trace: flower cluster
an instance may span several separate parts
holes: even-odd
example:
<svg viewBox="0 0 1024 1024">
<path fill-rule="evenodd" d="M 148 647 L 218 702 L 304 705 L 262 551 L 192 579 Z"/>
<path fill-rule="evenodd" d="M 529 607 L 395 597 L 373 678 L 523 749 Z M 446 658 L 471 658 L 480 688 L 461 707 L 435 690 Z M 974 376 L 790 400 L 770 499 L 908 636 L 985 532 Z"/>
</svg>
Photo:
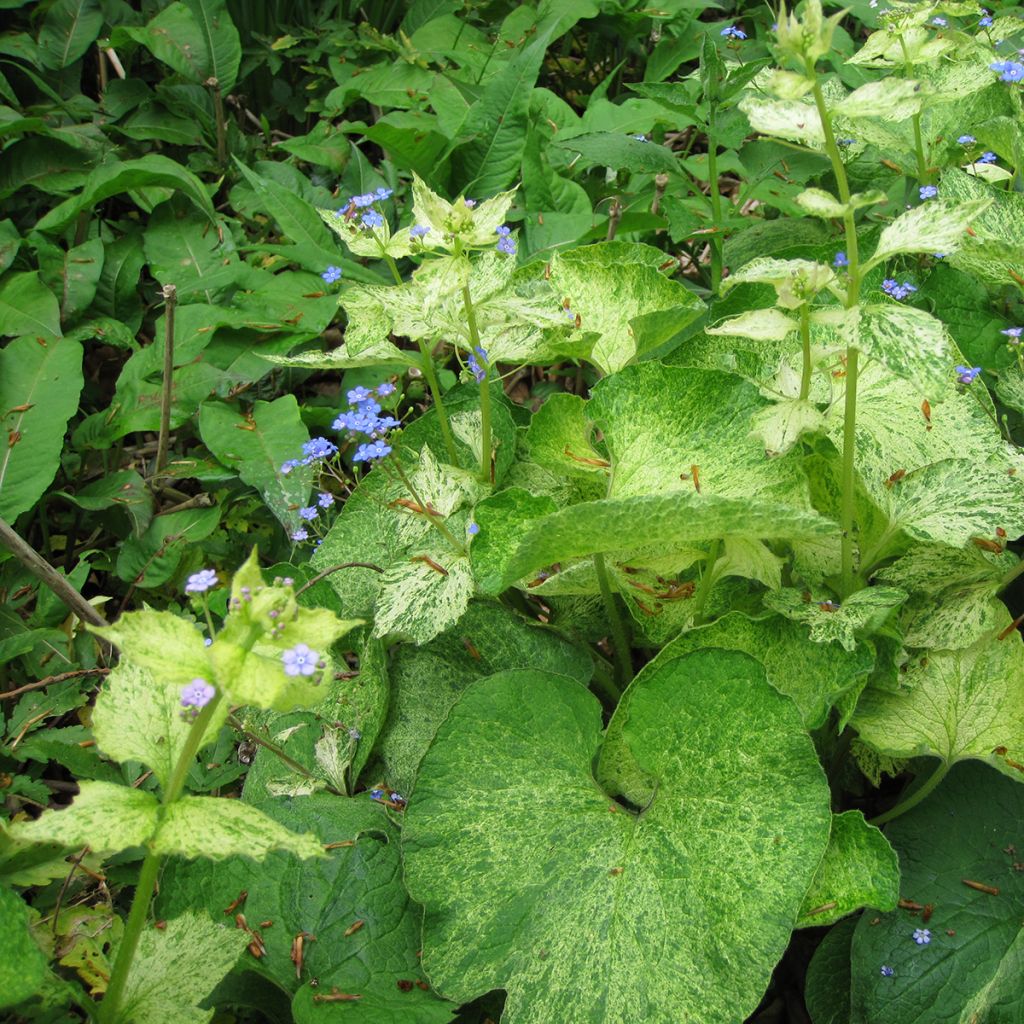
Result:
<svg viewBox="0 0 1024 1024">
<path fill-rule="evenodd" d="M 973 135 L 965 134 L 958 137 L 957 142 L 961 145 L 967 146 L 976 143 L 976 139 Z"/>
<path fill-rule="evenodd" d="M 398 420 L 389 415 L 381 415 L 382 409 L 376 398 L 390 396 L 396 390 L 395 385 L 389 382 L 383 382 L 375 388 L 358 387 L 347 391 L 349 410 L 339 415 L 332 425 L 335 430 L 348 432 L 350 437 L 365 436 L 369 441 L 360 444 L 353 458 L 353 462 L 375 461 L 389 455 L 393 448 L 384 441 L 388 431 L 400 425 Z"/>
<path fill-rule="evenodd" d="M 378 210 L 374 209 L 374 204 L 385 201 L 392 196 L 393 190 L 382 187 L 367 193 L 351 197 L 346 204 L 337 210 L 337 216 L 346 218 L 350 220 L 356 216 L 357 211 L 362 211 L 360 215 L 360 225 L 365 229 L 375 229 L 384 225 L 384 219 Z"/>
<path fill-rule="evenodd" d="M 982 372 L 982 367 L 969 367 L 958 364 L 955 368 L 958 382 L 964 385 L 970 385 Z"/>
<path fill-rule="evenodd" d="M 919 195 L 921 200 L 924 201 L 936 197 L 938 194 L 938 188 L 933 185 L 927 185 L 919 187 Z"/>
<path fill-rule="evenodd" d="M 474 353 L 468 357 L 467 364 L 478 383 L 482 383 L 486 380 L 488 363 L 486 350 L 479 345 L 474 348 Z"/>
<path fill-rule="evenodd" d="M 721 30 L 720 35 L 727 38 L 741 41 L 747 39 L 747 34 L 741 29 L 735 26 L 730 25 Z"/>
<path fill-rule="evenodd" d="M 984 27 L 986 28 L 991 26 L 993 22 L 990 12 L 986 9 L 982 8 L 981 10 L 983 15 L 978 22 L 979 27 Z"/>
<path fill-rule="evenodd" d="M 888 295 L 898 301 L 903 301 L 919 289 L 907 281 L 901 284 L 894 279 L 889 278 L 884 280 L 881 286 L 882 290 Z"/>
<path fill-rule="evenodd" d="M 1005 60 L 993 62 L 989 66 L 990 70 L 998 72 L 1001 81 L 1010 83 L 1024 81 L 1024 64 L 1013 61 Z"/>
<path fill-rule="evenodd" d="M 214 687 L 201 677 L 197 677 L 181 689 L 180 702 L 182 709 L 181 717 L 187 721 L 193 721 L 198 715 L 200 710 L 212 700 L 216 692 Z"/>
<path fill-rule="evenodd" d="M 403 810 L 407 803 L 406 799 L 397 792 L 379 788 L 375 788 L 370 791 L 369 795 L 371 799 L 385 804 L 387 806 L 397 810 Z"/>
<path fill-rule="evenodd" d="M 497 245 L 497 250 L 509 255 L 515 255 L 517 251 L 514 239 L 510 237 L 511 233 L 511 229 L 506 225 L 502 225 L 496 228 L 496 233 L 500 236 Z"/>
</svg>

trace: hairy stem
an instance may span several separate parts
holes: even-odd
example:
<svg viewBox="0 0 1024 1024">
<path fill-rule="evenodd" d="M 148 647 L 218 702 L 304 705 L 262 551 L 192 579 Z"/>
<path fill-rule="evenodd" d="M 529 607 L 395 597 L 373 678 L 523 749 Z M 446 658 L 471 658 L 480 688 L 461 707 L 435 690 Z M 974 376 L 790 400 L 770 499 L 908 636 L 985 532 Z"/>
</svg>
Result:
<svg viewBox="0 0 1024 1024">
<path fill-rule="evenodd" d="M 717 160 L 718 155 L 717 144 L 713 136 L 714 126 L 713 120 L 709 126 L 709 133 L 707 138 L 709 187 L 714 232 L 711 236 L 711 292 L 717 295 L 721 282 L 723 267 L 723 242 L 721 229 L 722 211 L 722 204 L 719 186 Z"/>
<path fill-rule="evenodd" d="M 612 590 L 603 554 L 598 553 L 593 556 L 594 564 L 601 595 L 604 603 L 613 641 L 616 678 L 619 685 L 623 687 L 628 684 L 632 676 L 630 646 L 625 625 L 615 600 L 615 596 Z"/>
<path fill-rule="evenodd" d="M 474 308 L 468 283 L 463 286 L 463 298 L 472 349 L 475 355 L 480 359 L 484 377 L 480 384 L 481 436 L 481 453 L 480 480 L 485 484 L 491 482 L 492 439 L 491 430 L 491 401 L 489 385 L 489 362 L 480 344 L 480 337 Z"/>
<path fill-rule="evenodd" d="M 800 333 L 802 348 L 802 372 L 799 397 L 801 401 L 806 401 L 809 396 L 812 372 L 812 366 L 810 340 L 809 305 L 805 302 L 800 308 Z"/>
<path fill-rule="evenodd" d="M 177 299 L 176 285 L 168 284 L 163 287 L 163 295 L 165 302 L 165 343 L 158 443 L 155 461 L 154 478 L 161 473 L 166 463 L 167 455 L 173 386 L 174 350 L 174 324 Z"/>
</svg>

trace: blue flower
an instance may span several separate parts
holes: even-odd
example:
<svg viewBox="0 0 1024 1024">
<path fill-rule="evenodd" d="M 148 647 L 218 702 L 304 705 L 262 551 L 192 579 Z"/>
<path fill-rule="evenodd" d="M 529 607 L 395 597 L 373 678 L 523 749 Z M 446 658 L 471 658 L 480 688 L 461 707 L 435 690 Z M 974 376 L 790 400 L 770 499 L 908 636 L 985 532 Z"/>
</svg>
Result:
<svg viewBox="0 0 1024 1024">
<path fill-rule="evenodd" d="M 1001 81 L 1006 82 L 1019 82 L 1024 80 L 1024 64 L 1007 60 L 990 63 L 989 67 L 991 70 L 999 72 Z"/>
<path fill-rule="evenodd" d="M 929 929 L 915 929 L 912 936 L 914 941 L 919 945 L 925 945 L 930 943 L 931 939 L 931 934 Z"/>
<path fill-rule="evenodd" d="M 969 145 L 973 144 L 977 141 L 975 137 L 969 134 L 965 134 L 958 137 L 957 142 L 962 145 Z"/>
<path fill-rule="evenodd" d="M 467 208 L 472 209 L 477 205 L 477 201 L 468 197 L 463 199 L 464 204 Z"/>
<path fill-rule="evenodd" d="M 630 139 L 631 138 L 636 141 L 646 143 L 650 141 L 644 134 L 640 133 L 630 135 Z"/>
<path fill-rule="evenodd" d="M 375 229 L 384 226 L 384 218 L 378 211 L 370 209 L 365 211 L 361 217 L 361 223 L 363 228 L 368 229 Z"/>
<path fill-rule="evenodd" d="M 326 283 L 331 284 L 342 278 L 342 269 L 331 264 L 321 275 L 322 278 Z"/>
<path fill-rule="evenodd" d="M 337 446 L 325 438 L 321 437 L 316 437 L 302 445 L 302 450 L 305 457 L 302 461 L 302 465 L 308 465 L 315 461 L 326 459 L 336 454 L 338 450 Z"/>
<path fill-rule="evenodd" d="M 205 569 L 189 576 L 185 588 L 185 594 L 196 593 L 204 593 L 217 585 L 218 581 L 216 572 L 211 569 Z"/>
<path fill-rule="evenodd" d="M 475 522 L 470 522 L 467 526 L 467 532 L 470 536 L 474 536 L 478 534 L 480 530 L 480 526 Z"/>
<path fill-rule="evenodd" d="M 919 194 L 922 201 L 936 197 L 938 194 L 938 188 L 933 185 L 927 185 L 919 187 Z"/>
<path fill-rule="evenodd" d="M 348 735 L 351 740 L 356 741 L 360 740 L 362 736 L 361 732 L 356 727 L 352 727 L 347 730 Z"/>
<path fill-rule="evenodd" d="M 300 527 L 290 534 L 290 540 L 297 542 L 301 542 L 307 540 L 309 536 L 308 531 L 304 528 Z"/>
<path fill-rule="evenodd" d="M 993 21 L 992 17 L 986 13 L 978 22 L 979 27 L 989 27 L 992 25 Z"/>
<path fill-rule="evenodd" d="M 396 390 L 396 386 L 390 382 L 383 382 L 377 386 L 376 391 L 379 397 L 385 397 L 393 394 Z"/>
<path fill-rule="evenodd" d="M 931 20 L 931 25 L 944 28 L 948 26 L 948 21 L 944 18 L 937 16 Z"/>
<path fill-rule="evenodd" d="M 393 190 L 381 187 L 379 188 L 373 193 L 375 201 L 384 201 L 391 197 L 393 193 Z"/>
<path fill-rule="evenodd" d="M 418 224 L 410 228 L 410 237 L 416 239 L 422 238 L 430 232 L 430 227 L 426 225 L 420 225 Z"/>
<path fill-rule="evenodd" d="M 893 967 L 886 965 L 881 965 L 880 972 L 881 976 L 886 977 L 892 977 L 895 973 Z"/>
<path fill-rule="evenodd" d="M 499 240 L 497 244 L 498 251 L 511 255 L 515 255 L 517 250 L 514 239 L 510 238 L 511 230 L 507 225 L 503 225 L 496 228 L 496 232 L 499 236 Z"/>
<path fill-rule="evenodd" d="M 300 518 L 306 521 L 311 521 L 317 518 L 319 512 L 317 506 L 311 506 L 307 507 L 299 508 L 298 514 Z"/>
<path fill-rule="evenodd" d="M 739 40 L 744 40 L 748 37 L 745 32 L 739 28 L 734 26 L 727 26 L 721 30 L 720 35 L 727 38 Z"/>
<path fill-rule="evenodd" d="M 894 279 L 885 279 L 880 287 L 885 293 L 898 301 L 902 301 L 918 290 L 915 286 L 908 282 L 900 284 Z"/>
<path fill-rule="evenodd" d="M 474 353 L 469 356 L 467 360 L 467 365 L 473 374 L 478 383 L 483 383 L 487 375 L 487 356 L 486 351 L 480 346 L 476 346 Z M 477 360 L 478 355 L 482 363 Z"/>
<path fill-rule="evenodd" d="M 997 158 L 995 153 L 991 151 L 985 151 L 979 156 L 975 162 L 985 164 L 992 164 L 996 162 Z"/>
<path fill-rule="evenodd" d="M 350 405 L 354 405 L 372 398 L 373 394 L 371 390 L 361 386 L 351 389 L 347 393 L 347 398 Z"/>
<path fill-rule="evenodd" d="M 382 440 L 376 440 L 369 443 L 360 445 L 356 453 L 353 457 L 353 462 L 374 461 L 385 457 L 392 452 L 392 447 L 388 445 Z"/>
<path fill-rule="evenodd" d="M 318 667 L 319 654 L 304 643 L 299 643 L 295 647 L 282 652 L 282 660 L 286 675 L 293 677 L 300 676 L 312 676 Z"/>
<path fill-rule="evenodd" d="M 1021 344 L 1022 333 L 1024 335 L 1024 327 L 1011 327 L 1013 328 L 1004 329 L 999 332 L 1011 339 L 1006 344 L 1015 346 Z"/>
<path fill-rule="evenodd" d="M 325 509 L 331 507 L 335 503 L 335 499 L 333 495 L 327 492 L 320 492 L 318 495 L 318 506 Z"/>
<path fill-rule="evenodd" d="M 287 460 L 281 465 L 280 472 L 284 475 L 288 475 L 292 470 L 300 465 L 300 460 L 294 459 Z"/>
<path fill-rule="evenodd" d="M 848 146 L 852 145 L 857 141 L 853 138 L 845 138 L 836 140 L 839 146 Z"/>
<path fill-rule="evenodd" d="M 840 268 L 849 266 L 849 261 L 845 252 L 840 251 L 836 253 L 833 262 L 833 267 Z"/>
<path fill-rule="evenodd" d="M 180 703 L 182 707 L 198 709 L 202 708 L 212 700 L 216 692 L 215 688 L 204 679 L 200 677 L 196 677 L 180 690 Z"/>
<path fill-rule="evenodd" d="M 383 789 L 372 789 L 369 793 L 370 799 L 379 801 L 385 799 L 385 793 Z"/>
<path fill-rule="evenodd" d="M 964 385 L 970 385 L 982 372 L 982 367 L 968 367 L 958 364 L 955 368 L 958 382 Z"/>
</svg>

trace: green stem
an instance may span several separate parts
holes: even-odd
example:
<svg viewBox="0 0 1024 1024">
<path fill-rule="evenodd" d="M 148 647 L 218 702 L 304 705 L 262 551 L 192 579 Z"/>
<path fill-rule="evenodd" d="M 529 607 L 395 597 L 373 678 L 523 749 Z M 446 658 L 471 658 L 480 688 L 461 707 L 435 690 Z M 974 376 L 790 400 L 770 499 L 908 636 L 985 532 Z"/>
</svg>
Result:
<svg viewBox="0 0 1024 1024">
<path fill-rule="evenodd" d="M 799 397 L 801 401 L 806 401 L 809 396 L 812 372 L 810 338 L 809 305 L 805 302 L 800 308 L 800 332 L 803 358 L 800 390 Z"/>
<path fill-rule="evenodd" d="M 459 556 L 463 556 L 467 554 L 465 546 L 457 539 L 447 527 L 442 519 L 429 511 L 430 506 L 419 495 L 396 457 L 391 463 L 416 504 L 433 527 L 438 530 Z"/>
<path fill-rule="evenodd" d="M 900 816 L 915 807 L 934 791 L 949 771 L 951 766 L 948 762 L 942 761 L 929 778 L 909 796 L 899 802 L 888 811 L 870 820 L 869 824 L 879 827 Z"/>
<path fill-rule="evenodd" d="M 915 142 L 915 154 L 917 166 L 917 176 L 920 184 L 926 184 L 928 175 L 921 131 L 921 113 L 919 112 L 911 117 Z M 904 39 L 901 33 L 899 40 L 900 45 L 904 58 L 904 70 L 907 77 L 912 78 L 914 68 Z"/>
<path fill-rule="evenodd" d="M 150 849 L 143 862 L 126 925 L 104 998 L 99 1008 L 99 1018 L 102 1024 L 116 1024 L 125 987 L 143 928 L 146 922 L 159 870 L 161 856 Z M 161 819 L 165 809 L 180 798 L 188 773 L 201 746 L 203 737 L 222 698 L 219 691 L 200 712 L 188 734 L 161 800 Z"/>
<path fill-rule="evenodd" d="M 713 571 L 719 557 L 721 546 L 721 539 L 715 539 L 712 543 L 706 560 L 702 577 L 694 597 L 693 616 L 693 625 L 701 625 L 705 620 L 705 609 L 707 601 L 713 582 L 714 575 Z"/>
<path fill-rule="evenodd" d="M 472 349 L 474 353 L 482 362 L 484 378 L 480 383 L 481 437 L 481 457 L 480 480 L 486 484 L 491 482 L 492 441 L 491 426 L 491 401 L 489 385 L 489 363 L 480 344 L 480 337 L 474 308 L 468 283 L 463 286 L 463 298 Z"/>
<path fill-rule="evenodd" d="M 714 124 L 712 120 L 709 124 L 708 147 L 708 163 L 709 185 L 714 232 L 711 237 L 711 292 L 717 295 L 721 282 L 723 266 L 723 242 L 721 230 L 722 210 L 721 196 L 719 186 L 717 163 L 717 145 L 712 135 Z"/>
<path fill-rule="evenodd" d="M 612 591 L 603 554 L 598 553 L 593 556 L 594 564 L 600 591 L 605 607 L 612 635 L 614 650 L 614 660 L 617 683 L 624 688 L 632 678 L 630 647 L 625 626 Z"/>
<path fill-rule="evenodd" d="M 1015 580 L 1024 573 L 1024 558 L 1017 565 L 1004 574 L 998 585 L 996 593 L 1000 593 L 1004 590 Z"/>
</svg>

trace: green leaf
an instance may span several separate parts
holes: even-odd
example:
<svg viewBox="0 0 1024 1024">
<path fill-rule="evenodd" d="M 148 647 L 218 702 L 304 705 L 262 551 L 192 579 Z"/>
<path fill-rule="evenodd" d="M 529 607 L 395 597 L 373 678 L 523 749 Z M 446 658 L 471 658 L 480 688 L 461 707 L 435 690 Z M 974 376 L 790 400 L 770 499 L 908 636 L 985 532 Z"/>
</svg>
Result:
<svg viewBox="0 0 1024 1024">
<path fill-rule="evenodd" d="M 302 861 L 285 853 L 275 853 L 259 864 L 238 857 L 220 861 L 170 862 L 159 895 L 158 913 L 166 916 L 197 908 L 217 918 L 242 889 L 248 893 L 244 909 L 250 923 L 273 919 L 275 925 L 260 930 L 267 954 L 258 959 L 247 958 L 245 969 L 259 973 L 295 997 L 292 1012 L 297 1024 L 339 1019 L 342 1015 L 329 1004 L 315 1003 L 312 997 L 335 988 L 362 998 L 340 1006 L 345 1018 L 359 1024 L 441 1024 L 451 1019 L 453 1007 L 415 985 L 406 993 L 397 986 L 398 980 L 424 980 L 416 953 L 420 946 L 420 913 L 402 889 L 398 831 L 388 820 L 383 808 L 363 796 L 351 800 L 321 794 L 284 800 L 266 800 L 256 807 L 288 829 L 314 831 L 321 844 L 336 844 L 325 858 Z M 305 941 L 301 980 L 291 958 L 293 937 L 303 932 L 317 939 Z M 357 920 L 363 925 L 348 933 Z"/>
<path fill-rule="evenodd" d="M 510 551 L 514 551 L 524 531 L 532 521 L 557 512 L 557 504 L 547 495 L 536 496 L 521 488 L 509 487 L 475 505 L 473 515 L 480 532 L 473 538 L 470 548 L 470 557 L 474 578 L 482 593 L 497 595 L 507 586 L 505 575 Z"/>
<path fill-rule="evenodd" d="M 570 308 L 581 315 L 582 330 L 599 334 L 590 358 L 604 373 L 614 373 L 639 356 L 665 342 L 700 315 L 704 305 L 685 286 L 664 276 L 657 268 L 663 260 L 663 254 L 639 243 L 606 242 L 587 246 L 556 255 L 551 264 L 551 284 L 557 294 L 563 295 L 570 301 Z"/>
<path fill-rule="evenodd" d="M 887 835 L 899 854 L 903 894 L 919 904 L 932 904 L 935 910 L 927 923 L 908 910 L 896 910 L 875 924 L 873 915 L 862 916 L 853 937 L 852 951 L 851 1023 L 916 1024 L 921 1021 L 944 1019 L 964 1024 L 974 1020 L 1001 1024 L 1019 1020 L 1024 1009 L 1024 989 L 1020 986 L 1024 911 L 1024 874 L 1019 869 L 1019 824 L 1024 818 L 1024 788 L 978 764 L 957 766 L 934 794 L 887 827 Z M 911 934 L 924 926 L 932 933 L 928 945 L 916 945 Z M 964 879 L 999 889 L 997 896 L 965 885 Z M 892 977 L 881 976 L 880 965 L 892 967 Z"/>
<path fill-rule="evenodd" d="M 213 1016 L 214 1009 L 200 1009 L 199 1006 L 234 965 L 248 942 L 248 934 L 242 930 L 215 923 L 207 916 L 187 913 L 167 921 L 164 929 L 144 928 L 124 988 L 121 1015 L 133 1024 L 164 1024 L 172 1020 L 179 1024 L 207 1024 Z"/>
<path fill-rule="evenodd" d="M 617 170 L 624 169 L 638 173 L 661 173 L 678 176 L 684 173 L 678 157 L 671 150 L 652 142 L 643 142 L 618 132 L 591 132 L 553 141 L 553 147 L 578 155 L 582 167 L 609 167 Z"/>
<path fill-rule="evenodd" d="M 0 288 L 0 336 L 32 335 L 50 339 L 61 335 L 59 303 L 53 293 L 44 285 L 36 271 L 8 275 Z"/>
<path fill-rule="evenodd" d="M 713 327 L 705 327 L 705 333 L 711 336 L 737 336 L 760 341 L 783 341 L 799 328 L 799 321 L 787 315 L 779 309 L 773 308 L 750 310 L 722 321 Z"/>
<path fill-rule="evenodd" d="M 659 783 L 653 802 L 638 815 L 617 805 L 593 783 L 592 763 L 600 745 L 601 713 L 599 702 L 575 682 L 539 672 L 503 672 L 473 685 L 451 711 L 424 759 L 402 828 L 405 879 L 412 898 L 425 905 L 423 964 L 440 991 L 461 1002 L 499 987 L 507 990 L 504 1021 L 698 1018 L 707 1024 L 736 1020 L 755 1009 L 789 937 L 799 903 L 828 841 L 828 794 L 820 768 L 792 704 L 768 686 L 758 665 L 743 656 L 718 653 L 675 660 L 628 691 L 616 714 L 626 716 L 625 735 L 634 756 Z M 736 771 L 734 749 L 744 750 L 744 770 Z M 739 890 L 728 881 L 742 875 L 748 884 Z M 731 736 L 725 747 L 710 737 Z"/>
<path fill-rule="evenodd" d="M 222 94 L 227 95 L 236 83 L 242 54 L 239 34 L 232 21 L 224 0 L 181 0 L 164 8 L 143 28 L 120 26 L 118 32 L 147 47 L 155 57 L 194 83 L 204 86 L 210 78 L 216 78 Z"/>
<path fill-rule="evenodd" d="M 839 643 L 846 651 L 854 651 L 857 635 L 869 635 L 877 629 L 893 610 L 907 600 L 907 592 L 894 587 L 872 587 L 858 591 L 842 602 L 808 600 L 803 591 L 787 588 L 767 594 L 764 600 L 766 605 L 793 621 L 801 622 L 810 627 L 810 639 L 816 643 Z"/>
<path fill-rule="evenodd" d="M 154 518 L 145 533 L 139 538 L 129 538 L 121 547 L 117 557 L 116 572 L 122 580 L 143 587 L 155 587 L 164 583 L 173 576 L 187 547 L 209 536 L 217 527 L 220 521 L 220 508 L 199 508 L 162 514 Z"/>
<path fill-rule="evenodd" d="M 863 266 L 864 272 L 895 255 L 903 253 L 938 253 L 949 254 L 956 251 L 967 238 L 966 231 L 991 204 L 991 199 L 981 199 L 952 205 L 933 199 L 899 216 L 881 232 L 874 254 Z"/>
<path fill-rule="evenodd" d="M 4 950 L 4 956 L 0 962 L 0 1008 L 14 1006 L 36 993 L 46 972 L 46 959 L 33 940 L 29 931 L 29 909 L 21 897 L 8 888 L 0 886 L 0 945 Z"/>
<path fill-rule="evenodd" d="M 920 112 L 924 98 L 921 89 L 921 83 L 913 80 L 887 77 L 883 80 L 869 82 L 854 90 L 832 107 L 834 113 L 856 120 L 870 118 L 890 122 L 903 121 Z"/>
<path fill-rule="evenodd" d="M 850 1024 L 850 948 L 854 930 L 858 922 L 857 918 L 849 918 L 838 923 L 827 933 L 814 953 L 807 968 L 804 993 L 805 1004 L 814 1024 Z"/>
<path fill-rule="evenodd" d="M 494 672 L 528 668 L 573 678 L 585 685 L 593 675 L 589 654 L 552 628 L 533 624 L 492 601 L 472 601 L 457 626 L 421 647 L 399 646 L 389 670 L 391 694 L 386 723 L 377 749 L 381 771 L 388 784 L 403 793 L 411 792 L 422 759 L 437 730 L 457 700 L 471 683 Z"/>
<path fill-rule="evenodd" d="M 830 924 L 864 906 L 887 912 L 895 909 L 900 891 L 900 875 L 896 854 L 879 829 L 867 823 L 859 810 L 833 815 L 829 844 L 801 906 L 797 927 L 811 927 Z"/>
<path fill-rule="evenodd" d="M 74 321 L 89 308 L 95 296 L 104 261 L 104 242 L 96 238 L 65 251 L 55 246 L 44 245 L 39 248 L 40 267 L 44 278 L 55 294 L 60 295 L 60 317 L 63 322 Z"/>
<path fill-rule="evenodd" d="M 95 705 L 92 722 L 96 743 L 102 752 L 118 762 L 137 760 L 151 768 L 161 787 L 165 789 L 192 727 L 191 723 L 182 719 L 181 699 L 182 673 L 149 672 L 123 657 L 107 678 Z M 209 725 L 203 741 L 213 743 L 227 714 L 227 705 L 222 703 Z"/>
<path fill-rule="evenodd" d="M 751 420 L 752 430 L 756 433 L 767 452 L 780 455 L 789 452 L 804 435 L 812 435 L 823 431 L 826 424 L 825 415 L 810 401 L 790 398 L 778 401 L 754 414 Z"/>
<path fill-rule="evenodd" d="M 48 212 L 36 225 L 38 230 L 46 232 L 59 232 L 70 224 L 84 211 L 88 211 L 104 199 L 128 191 L 149 188 L 160 188 L 180 191 L 216 226 L 216 219 L 211 201 L 203 184 L 196 176 L 176 162 L 159 154 L 149 154 L 141 158 L 102 165 L 91 172 L 81 193 L 64 201 Z"/>
<path fill-rule="evenodd" d="M 47 810 L 35 820 L 11 823 L 7 832 L 16 839 L 58 843 L 77 848 L 87 845 L 97 852 L 115 852 L 145 844 L 156 830 L 158 818 L 158 802 L 152 794 L 126 786 L 100 781 L 85 781 L 80 783 L 80 791 L 69 807 L 58 810 Z"/>
<path fill-rule="evenodd" d="M 967 649 L 956 651 L 932 651 L 909 665 L 897 692 L 871 687 L 862 695 L 851 724 L 858 730 L 860 740 L 882 754 L 894 757 L 912 757 L 923 755 L 939 758 L 948 765 L 970 758 L 984 760 L 1017 781 L 1024 781 L 1024 645 L 1016 630 L 1001 641 L 988 637 Z"/>
<path fill-rule="evenodd" d="M 309 467 L 297 467 L 287 474 L 281 474 L 281 465 L 298 454 L 309 436 L 300 416 L 297 401 L 293 395 L 285 395 L 272 402 L 256 401 L 248 414 L 243 417 L 227 404 L 207 402 L 200 407 L 199 428 L 204 442 L 221 463 L 236 470 L 243 481 L 256 489 L 287 531 L 295 530 L 300 524 L 296 508 L 308 504 L 312 474 Z"/>
<path fill-rule="evenodd" d="M 173 854 L 188 858 L 205 857 L 216 859 L 233 856 L 244 856 L 262 860 L 272 850 L 284 850 L 300 858 L 320 857 L 325 855 L 321 845 L 312 833 L 297 834 L 242 801 L 205 797 L 185 796 L 167 807 L 152 845 L 154 851 L 161 854 Z"/>
<path fill-rule="evenodd" d="M 747 116 L 753 130 L 761 134 L 823 148 L 824 138 L 820 117 L 814 105 L 796 100 L 773 100 L 754 95 L 749 95 L 740 101 L 739 108 Z"/>
<path fill-rule="evenodd" d="M 83 384 L 81 344 L 68 339 L 50 338 L 44 342 L 34 337 L 20 337 L 9 343 L 0 353 L 0 429 L 4 442 L 0 455 L 0 517 L 12 522 L 21 513 L 33 507 L 52 481 L 57 471 L 68 421 L 76 413 Z"/>
<path fill-rule="evenodd" d="M 39 34 L 39 58 L 45 68 L 57 70 L 69 67 L 82 56 L 97 37 L 103 25 L 104 17 L 97 0 L 57 0 L 46 12 Z"/>
<path fill-rule="evenodd" d="M 585 401 L 578 396 L 556 392 L 550 396 L 531 418 L 526 434 L 526 439 L 532 460 L 556 473 L 574 475 L 601 479 L 610 467 L 607 458 L 597 449 L 593 435 L 593 426 L 588 420 Z"/>
</svg>

